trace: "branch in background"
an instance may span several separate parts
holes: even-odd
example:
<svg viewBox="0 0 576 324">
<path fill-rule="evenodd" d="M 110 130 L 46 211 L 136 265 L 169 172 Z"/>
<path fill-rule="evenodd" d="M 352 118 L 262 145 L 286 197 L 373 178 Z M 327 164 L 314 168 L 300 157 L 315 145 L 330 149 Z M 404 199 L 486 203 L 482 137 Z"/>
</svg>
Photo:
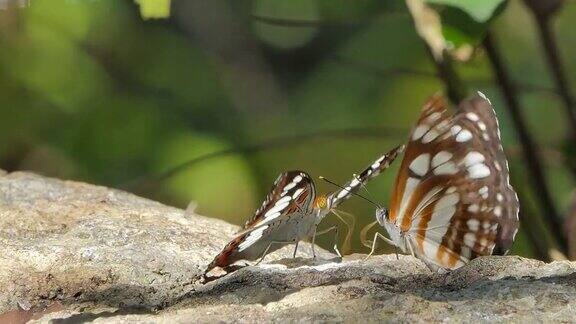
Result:
<svg viewBox="0 0 576 324">
<path fill-rule="evenodd" d="M 453 60 L 449 53 L 445 49 L 442 60 L 437 60 L 431 55 L 430 55 L 434 61 L 438 71 L 438 74 L 445 86 L 447 95 L 450 100 L 456 107 L 467 95 L 467 91 L 464 82 L 460 78 L 456 72 L 454 67 Z"/>
<path fill-rule="evenodd" d="M 562 220 L 553 202 L 545 177 L 542 164 L 538 154 L 536 145 L 530 134 L 526 123 L 521 113 L 516 90 L 504 66 L 503 60 L 494 42 L 490 33 L 487 33 L 483 43 L 485 49 L 493 70 L 506 102 L 510 114 L 514 123 L 520 142 L 522 146 L 529 173 L 529 177 L 536 193 L 542 213 L 546 218 L 546 223 L 550 225 L 551 230 L 560 246 L 561 252 L 566 253 L 567 246 L 566 239 L 562 230 Z"/>
<path fill-rule="evenodd" d="M 554 16 L 562 6 L 563 0 L 524 0 L 527 6 L 529 7 L 535 18 L 540 36 L 540 38 L 549 68 L 552 74 L 559 95 L 563 102 L 567 119 L 570 124 L 568 138 L 571 143 L 576 143 L 576 99 L 571 91 L 560 56 L 560 52 L 552 26 Z M 569 168 L 576 178 L 576 165 L 567 158 Z"/>
<path fill-rule="evenodd" d="M 305 143 L 309 144 L 311 140 L 342 138 L 369 137 L 381 138 L 382 137 L 401 138 L 403 141 L 408 131 L 391 127 L 363 127 L 338 130 L 331 130 L 313 133 L 281 137 L 273 139 L 254 145 L 233 148 L 211 153 L 192 159 L 155 176 L 144 176 L 124 184 L 117 186 L 126 190 L 138 193 L 146 193 L 153 189 L 156 189 L 162 182 L 195 165 L 216 158 L 237 154 L 253 153 L 265 150 L 280 149 L 284 149 L 290 146 L 296 146 Z"/>
<path fill-rule="evenodd" d="M 266 24 L 271 25 L 286 27 L 353 27 L 365 25 L 369 23 L 363 20 L 335 21 L 304 20 L 302 19 L 289 19 L 273 17 L 264 16 L 251 14 L 250 17 L 255 21 Z"/>
<path fill-rule="evenodd" d="M 351 20 L 319 20 L 297 19 L 290 19 L 266 16 L 251 14 L 250 17 L 255 21 L 266 24 L 271 25 L 287 27 L 355 27 L 368 25 L 377 20 L 376 16 L 369 19 Z M 380 16 L 401 15 L 406 15 L 406 12 L 394 11 L 388 11 L 381 14 Z"/>
<path fill-rule="evenodd" d="M 358 61 L 338 55 L 333 55 L 328 58 L 331 59 L 336 63 L 354 68 L 359 71 L 364 73 L 383 78 L 399 76 L 406 75 L 422 77 L 435 78 L 439 78 L 435 73 L 422 70 L 411 69 L 407 68 L 398 68 L 382 69 L 368 63 Z"/>
<path fill-rule="evenodd" d="M 466 97 L 466 90 L 463 82 L 461 81 L 454 68 L 453 60 L 447 48 L 445 39 L 443 35 L 440 17 L 436 11 L 427 6 L 423 0 L 406 0 L 407 7 L 410 12 L 413 19 L 416 31 L 424 41 L 429 55 L 433 61 L 437 69 L 438 75 L 445 85 L 447 95 L 451 102 L 456 106 Z"/>
</svg>

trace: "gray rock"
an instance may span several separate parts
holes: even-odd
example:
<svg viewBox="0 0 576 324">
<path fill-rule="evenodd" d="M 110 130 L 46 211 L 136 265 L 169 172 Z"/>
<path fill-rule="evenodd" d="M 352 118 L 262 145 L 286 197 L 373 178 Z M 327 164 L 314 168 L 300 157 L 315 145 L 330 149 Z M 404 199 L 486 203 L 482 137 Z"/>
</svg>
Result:
<svg viewBox="0 0 576 324">
<path fill-rule="evenodd" d="M 15 309 L 20 305 L 45 306 L 56 301 L 80 303 L 84 302 L 115 307 L 135 307 L 156 308 L 168 304 L 193 290 L 205 267 L 233 236 L 238 227 L 216 219 L 192 214 L 120 191 L 82 183 L 48 178 L 29 173 L 17 172 L 0 176 L 0 303 L 0 313 Z M 287 248 L 269 256 L 267 260 L 291 256 L 292 248 Z M 300 245 L 299 253 L 310 256 L 310 245 Z"/>
<path fill-rule="evenodd" d="M 0 250 L 0 288 L 0 313 L 18 307 L 36 309 L 41 305 L 51 304 L 51 308 L 36 316 L 36 322 L 48 323 L 89 321 L 107 323 L 271 322 L 323 322 L 327 321 L 366 322 L 388 321 L 399 322 L 490 322 L 494 321 L 529 322 L 573 321 L 576 317 L 576 263 L 567 261 L 547 263 L 514 256 L 479 258 L 460 269 L 446 274 L 431 273 L 421 262 L 409 256 L 382 255 L 364 261 L 361 255 L 348 256 L 342 262 L 314 260 L 305 258 L 289 259 L 290 248 L 271 258 L 271 263 L 242 269 L 228 276 L 201 286 L 196 280 L 203 267 L 231 236 L 236 228 L 223 222 L 194 215 L 122 192 L 84 184 L 61 181 L 24 173 L 14 173 L 0 178 L 0 242 L 4 248 Z"/>
</svg>

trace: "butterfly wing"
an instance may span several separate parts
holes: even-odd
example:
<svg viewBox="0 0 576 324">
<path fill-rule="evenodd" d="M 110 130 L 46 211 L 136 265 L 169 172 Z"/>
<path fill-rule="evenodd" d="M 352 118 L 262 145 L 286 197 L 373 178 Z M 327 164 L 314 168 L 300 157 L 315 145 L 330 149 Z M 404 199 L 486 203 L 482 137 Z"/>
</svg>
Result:
<svg viewBox="0 0 576 324">
<path fill-rule="evenodd" d="M 366 168 L 358 175 L 357 175 L 351 180 L 343 186 L 343 189 L 328 195 L 328 199 L 330 208 L 335 208 L 357 191 L 369 181 L 377 176 L 382 172 L 389 167 L 399 154 L 403 152 L 405 146 L 401 145 L 394 148 L 374 161 L 371 165 Z"/>
<path fill-rule="evenodd" d="M 308 204 L 315 199 L 315 189 L 314 184 L 309 175 L 302 171 L 295 170 L 282 173 L 278 176 L 266 198 L 260 207 L 248 221 L 244 224 L 242 232 L 258 227 L 280 217 L 290 211 L 299 208 Z"/>
<path fill-rule="evenodd" d="M 309 175 L 301 171 L 291 171 L 280 174 L 270 192 L 260 208 L 256 212 L 254 216 L 245 224 L 245 229 L 226 245 L 222 251 L 218 254 L 206 269 L 206 273 L 216 267 L 225 267 L 241 259 L 252 260 L 258 257 L 262 256 L 271 240 L 269 238 L 277 229 L 274 225 L 288 218 L 297 213 L 305 215 L 313 215 L 312 208 L 312 203 L 315 198 L 315 189 L 314 184 Z"/>
<path fill-rule="evenodd" d="M 425 104 L 417 124 L 411 133 L 405 156 L 399 171 L 391 201 L 389 221 L 409 237 L 417 255 L 430 265 L 446 268 L 457 268 L 477 256 L 496 253 L 503 254 L 509 249 L 518 228 L 518 201 L 515 193 L 509 182 L 508 164 L 501 145 L 497 119 L 490 103 L 481 93 L 462 102 L 456 114 L 452 115 L 447 111 L 445 99 L 440 96 L 434 96 Z"/>
</svg>

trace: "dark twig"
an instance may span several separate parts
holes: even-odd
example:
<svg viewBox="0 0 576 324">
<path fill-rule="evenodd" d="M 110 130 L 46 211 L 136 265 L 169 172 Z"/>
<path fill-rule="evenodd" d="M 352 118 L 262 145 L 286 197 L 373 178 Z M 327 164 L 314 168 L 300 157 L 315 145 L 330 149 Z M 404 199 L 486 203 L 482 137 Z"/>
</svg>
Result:
<svg viewBox="0 0 576 324">
<path fill-rule="evenodd" d="M 456 106 L 463 100 L 464 100 L 467 94 L 467 91 L 464 83 L 456 72 L 452 57 L 450 55 L 446 50 L 443 54 L 441 60 L 435 59 L 430 49 L 428 47 L 428 52 L 430 57 L 433 61 L 436 66 L 439 76 L 442 80 L 446 89 L 446 93 L 451 102 Z"/>
<path fill-rule="evenodd" d="M 152 188 L 157 187 L 160 183 L 181 172 L 197 164 L 216 158 L 243 153 L 243 154 L 275 149 L 284 149 L 290 146 L 295 146 L 304 143 L 309 144 L 312 140 L 340 138 L 367 137 L 377 137 L 375 138 L 388 137 L 403 138 L 408 131 L 391 127 L 364 127 L 338 130 L 331 130 L 313 133 L 279 137 L 254 145 L 232 148 L 207 154 L 182 163 L 158 175 L 142 177 L 119 186 L 135 192 L 147 192 Z"/>
<path fill-rule="evenodd" d="M 266 16 L 251 14 L 250 17 L 255 21 L 266 24 L 287 27 L 305 28 L 306 27 L 355 27 L 368 25 L 374 22 L 374 17 L 367 17 L 370 19 L 332 20 L 318 20 L 302 19 L 282 18 Z M 385 16 L 396 15 L 406 15 L 406 12 L 394 11 L 388 11 L 380 14 L 380 16 L 387 15 Z"/>
<path fill-rule="evenodd" d="M 337 26 L 353 26 L 366 25 L 368 22 L 359 20 L 337 21 L 326 21 L 299 19 L 291 19 L 281 18 L 256 15 L 253 14 L 249 16 L 255 21 L 266 24 L 271 25 L 287 27 L 295 27 L 304 28 L 308 27 Z"/>
<path fill-rule="evenodd" d="M 575 133 L 576 127 L 576 100 L 570 89 L 559 55 L 559 51 L 553 31 L 551 27 L 551 20 L 545 17 L 537 16 L 537 21 L 541 39 L 548 63 L 549 66 L 553 75 L 558 92 L 564 103 L 567 118 L 571 125 L 573 139 L 576 143 Z"/>
<path fill-rule="evenodd" d="M 576 143 L 576 100 L 570 89 L 559 54 L 559 51 L 555 36 L 551 27 L 551 19 L 547 16 L 537 15 L 536 18 L 541 40 L 548 64 L 554 79 L 556 87 L 564 105 L 567 120 L 570 125 L 567 136 L 570 143 Z M 568 156 L 566 159 L 568 166 L 574 177 L 576 177 L 576 164 L 574 160 Z"/>
<path fill-rule="evenodd" d="M 562 221 L 553 202 L 545 177 L 542 164 L 538 154 L 536 145 L 530 134 L 526 123 L 521 113 L 516 90 L 506 70 L 501 56 L 494 42 L 490 33 L 487 33 L 483 43 L 496 78 L 507 104 L 508 109 L 514 123 L 521 144 L 528 169 L 530 173 L 529 177 L 536 192 L 542 213 L 547 216 L 547 221 L 555 237 L 559 243 L 562 252 L 566 254 L 566 239 L 562 230 Z"/>
<path fill-rule="evenodd" d="M 354 68 L 359 71 L 373 76 L 385 78 L 405 75 L 422 77 L 435 78 L 439 77 L 433 72 L 426 71 L 407 68 L 397 68 L 383 69 L 367 63 L 348 58 L 338 55 L 333 55 L 329 57 L 333 61 L 342 65 L 347 66 Z"/>
</svg>

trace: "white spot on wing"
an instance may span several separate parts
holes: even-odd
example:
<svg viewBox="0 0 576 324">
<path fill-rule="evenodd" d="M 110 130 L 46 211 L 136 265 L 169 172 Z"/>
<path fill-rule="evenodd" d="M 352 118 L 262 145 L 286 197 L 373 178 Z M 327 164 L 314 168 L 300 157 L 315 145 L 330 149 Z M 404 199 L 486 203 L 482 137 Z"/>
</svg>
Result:
<svg viewBox="0 0 576 324">
<path fill-rule="evenodd" d="M 495 216 L 500 217 L 502 213 L 502 209 L 501 206 L 497 206 L 494 208 L 494 212 Z"/>
<path fill-rule="evenodd" d="M 431 124 L 433 123 L 441 117 L 441 114 L 439 112 L 435 112 L 428 116 L 427 121 Z"/>
<path fill-rule="evenodd" d="M 248 248 L 256 242 L 262 237 L 263 233 L 268 227 L 268 225 L 266 225 L 259 228 L 254 229 L 253 231 L 249 233 L 243 242 L 239 244 L 238 248 L 239 252 L 240 252 Z"/>
<path fill-rule="evenodd" d="M 429 126 L 424 124 L 420 124 L 422 125 L 419 125 L 415 128 L 412 136 L 412 140 L 416 140 L 420 138 L 429 130 Z"/>
<path fill-rule="evenodd" d="M 467 167 L 473 166 L 473 165 L 484 162 L 485 158 L 482 154 L 476 151 L 471 151 L 473 152 L 469 152 L 464 158 L 464 162 Z"/>
<path fill-rule="evenodd" d="M 304 190 L 304 188 L 300 188 L 296 190 L 293 195 L 294 198 L 298 197 Z"/>
<path fill-rule="evenodd" d="M 480 226 L 480 222 L 476 219 L 472 219 L 474 218 L 467 220 L 467 226 L 469 230 L 474 232 L 478 231 Z"/>
<path fill-rule="evenodd" d="M 447 162 L 443 164 L 434 169 L 434 174 L 439 175 L 452 175 L 457 173 L 458 172 L 458 168 L 456 166 L 453 162 Z"/>
<path fill-rule="evenodd" d="M 487 128 L 485 123 L 481 121 L 480 121 L 477 123 L 479 127 L 482 131 L 486 131 Z"/>
<path fill-rule="evenodd" d="M 433 129 L 430 129 L 424 136 L 422 139 L 422 143 L 426 144 L 427 143 L 431 142 L 439 136 L 437 135 L 439 135 L 437 131 Z"/>
<path fill-rule="evenodd" d="M 486 177 L 490 175 L 490 170 L 486 165 L 482 164 L 476 164 L 469 168 L 468 167 L 468 171 L 471 178 L 475 179 L 482 178 Z"/>
<path fill-rule="evenodd" d="M 466 117 L 470 120 L 475 122 L 479 120 L 479 118 L 477 114 L 472 112 L 468 112 L 466 115 Z"/>
<path fill-rule="evenodd" d="M 475 213 L 479 211 L 480 209 L 478 205 L 476 204 L 472 204 L 468 206 L 467 210 L 470 212 Z"/>
<path fill-rule="evenodd" d="M 412 161 L 409 167 L 414 173 L 420 176 L 423 176 L 428 172 L 430 160 L 430 154 L 426 153 L 420 155 Z"/>
<path fill-rule="evenodd" d="M 292 182 L 290 183 L 283 188 L 284 193 L 285 192 L 288 191 L 296 186 L 297 184 L 296 182 Z"/>
<path fill-rule="evenodd" d="M 440 165 L 448 161 L 452 158 L 452 154 L 448 152 L 444 151 L 440 151 L 442 152 L 439 152 L 433 157 L 432 162 L 432 167 L 435 168 Z"/>
<path fill-rule="evenodd" d="M 463 238 L 464 240 L 464 244 L 469 247 L 474 247 L 474 246 L 476 242 L 476 235 L 473 233 L 466 233 Z"/>
<path fill-rule="evenodd" d="M 489 192 L 489 188 L 486 186 L 484 186 L 478 190 L 479 194 L 483 197 L 481 198 L 487 199 L 489 195 L 488 190 Z"/>
<path fill-rule="evenodd" d="M 472 133 L 469 131 L 465 129 L 461 130 L 456 137 L 456 141 L 459 142 L 466 142 L 472 139 Z"/>
<path fill-rule="evenodd" d="M 462 127 L 458 125 L 455 125 L 451 127 L 451 130 L 450 130 L 453 135 L 457 135 L 462 129 Z"/>
</svg>

